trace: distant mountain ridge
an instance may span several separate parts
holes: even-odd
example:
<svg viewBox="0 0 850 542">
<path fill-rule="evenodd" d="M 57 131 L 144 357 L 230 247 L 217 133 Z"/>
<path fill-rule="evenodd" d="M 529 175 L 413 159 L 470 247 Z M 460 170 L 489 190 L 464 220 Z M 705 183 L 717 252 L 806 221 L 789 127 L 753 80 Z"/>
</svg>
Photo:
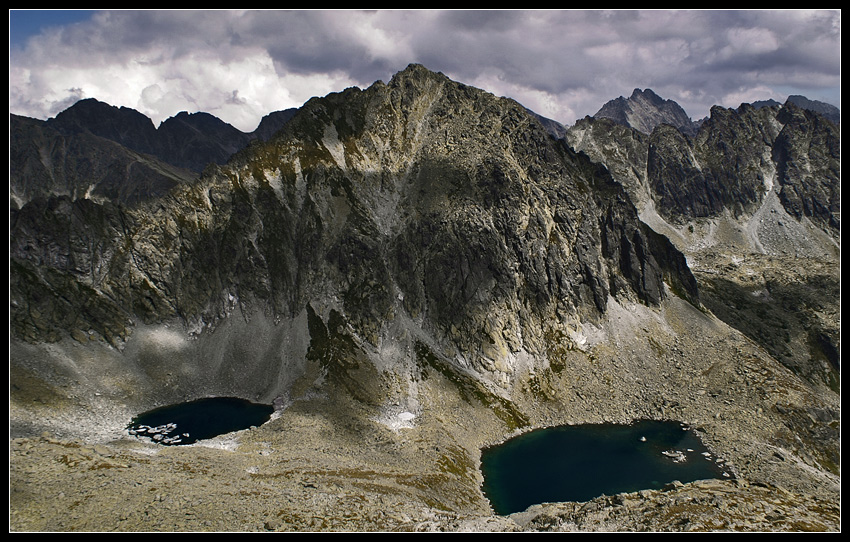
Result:
<svg viewBox="0 0 850 542">
<path fill-rule="evenodd" d="M 223 164 L 236 152 L 244 147 L 253 139 L 267 139 L 295 113 L 295 108 L 270 114 L 264 117 L 255 132 L 245 133 L 211 114 L 203 112 L 189 113 L 184 111 L 163 121 L 157 129 L 147 116 L 133 109 L 125 107 L 116 107 L 92 98 L 79 101 L 53 118 L 46 121 L 46 125 L 64 134 L 74 134 L 86 132 L 114 141 L 132 150 L 153 155 L 175 166 L 199 172 L 210 163 Z"/>
<path fill-rule="evenodd" d="M 281 110 L 266 115 L 253 132 L 245 133 L 210 114 L 182 112 L 168 119 L 156 128 L 150 118 L 131 108 L 113 106 L 95 99 L 84 99 L 46 121 L 10 114 L 10 200 L 13 208 L 18 208 L 34 197 L 64 195 L 75 199 L 85 197 L 98 197 L 129 203 L 160 196 L 176 185 L 196 177 L 209 164 L 222 165 L 234 154 L 255 140 L 266 141 L 294 115 L 296 109 Z"/>
<path fill-rule="evenodd" d="M 592 118 L 606 118 L 624 126 L 628 126 L 648 135 L 660 124 L 668 124 L 678 129 L 682 134 L 693 137 L 706 118 L 695 121 L 690 118 L 682 107 L 675 101 L 662 98 L 650 89 L 643 90 L 636 88 L 629 98 L 621 97 L 607 101 Z M 802 109 L 818 113 L 837 125 L 840 124 L 840 109 L 823 101 L 812 100 L 800 95 L 792 95 L 787 98 L 786 103 L 791 103 Z M 751 105 L 757 108 L 766 107 L 780 107 L 784 104 L 772 99 L 755 101 Z"/>
<path fill-rule="evenodd" d="M 840 111 L 837 107 L 825 102 L 809 99 L 804 96 L 798 95 L 790 95 L 786 101 L 794 104 L 803 109 L 816 112 L 822 115 L 835 124 L 840 124 Z M 784 104 L 772 99 L 753 102 L 752 105 L 757 108 L 769 106 L 780 106 Z"/>
<path fill-rule="evenodd" d="M 34 199 L 65 195 L 73 200 L 84 198 L 106 199 L 114 202 L 132 203 L 163 195 L 175 186 L 197 177 L 197 173 L 170 164 L 151 155 L 133 150 L 111 139 L 94 135 L 89 130 L 71 134 L 60 132 L 44 121 L 10 114 L 10 163 L 9 168 L 10 208 L 19 209 Z"/>
</svg>

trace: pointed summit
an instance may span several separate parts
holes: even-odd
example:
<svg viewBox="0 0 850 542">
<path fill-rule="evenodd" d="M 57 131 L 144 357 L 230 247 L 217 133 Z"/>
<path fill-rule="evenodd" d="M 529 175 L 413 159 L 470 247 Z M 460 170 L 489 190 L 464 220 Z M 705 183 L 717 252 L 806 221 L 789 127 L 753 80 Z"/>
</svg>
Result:
<svg viewBox="0 0 850 542">
<path fill-rule="evenodd" d="M 663 99 L 650 89 L 642 90 L 636 88 L 628 99 L 621 96 L 608 102 L 596 113 L 595 117 L 608 118 L 620 124 L 631 127 L 641 132 L 649 134 L 660 124 L 670 124 L 686 135 L 693 136 L 696 131 L 696 126 L 681 106 L 673 100 Z"/>
</svg>

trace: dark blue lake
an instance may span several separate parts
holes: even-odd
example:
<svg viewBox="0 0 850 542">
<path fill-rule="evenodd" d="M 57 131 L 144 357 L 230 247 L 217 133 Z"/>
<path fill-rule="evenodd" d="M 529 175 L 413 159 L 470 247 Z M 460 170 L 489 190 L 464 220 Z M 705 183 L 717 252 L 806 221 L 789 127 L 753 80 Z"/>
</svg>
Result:
<svg viewBox="0 0 850 542">
<path fill-rule="evenodd" d="M 529 505 L 547 502 L 587 501 L 599 496 L 649 489 L 658 489 L 675 480 L 685 483 L 697 480 L 732 477 L 721 461 L 711 455 L 693 430 L 677 422 L 657 421 L 639 421 L 629 425 L 595 424 L 556 427 L 532 431 L 482 451 L 483 490 L 497 514 L 504 515 L 525 510 Z"/>
<path fill-rule="evenodd" d="M 128 426 L 128 430 L 131 435 L 146 436 L 161 444 L 168 445 L 182 445 L 191 444 L 199 440 L 208 439 L 219 435 L 260 425 L 269 420 L 274 410 L 272 405 L 253 403 L 242 399 L 227 397 L 213 397 L 162 407 L 143 413 L 133 419 Z"/>
</svg>

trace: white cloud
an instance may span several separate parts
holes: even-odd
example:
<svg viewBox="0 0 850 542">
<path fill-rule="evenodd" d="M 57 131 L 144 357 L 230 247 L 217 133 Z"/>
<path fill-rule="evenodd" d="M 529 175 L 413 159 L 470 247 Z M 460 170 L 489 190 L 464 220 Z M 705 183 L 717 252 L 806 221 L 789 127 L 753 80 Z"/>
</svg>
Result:
<svg viewBox="0 0 850 542">
<path fill-rule="evenodd" d="M 606 100 L 629 94 L 635 88 L 650 88 L 666 98 L 687 100 L 681 103 L 695 119 L 708 113 L 710 106 L 733 97 L 797 88 L 796 93 L 821 95 L 840 90 L 840 11 L 604 11 L 541 10 L 529 11 L 334 11 L 308 10 L 186 11 L 103 11 L 90 21 L 50 31 L 30 41 L 26 49 L 10 52 L 10 111 L 40 118 L 53 116 L 82 96 L 138 109 L 158 123 L 182 110 L 209 112 L 245 131 L 253 131 L 263 114 L 300 105 L 310 98 L 390 77 L 413 61 L 499 95 L 508 95 L 544 115 L 566 123 L 596 112 Z"/>
<path fill-rule="evenodd" d="M 770 52 L 775 51 L 779 48 L 779 41 L 773 32 L 767 29 L 761 28 L 732 28 L 727 31 L 726 35 L 729 45 L 722 50 L 722 56 L 729 57 L 736 55 L 758 55 Z"/>
</svg>

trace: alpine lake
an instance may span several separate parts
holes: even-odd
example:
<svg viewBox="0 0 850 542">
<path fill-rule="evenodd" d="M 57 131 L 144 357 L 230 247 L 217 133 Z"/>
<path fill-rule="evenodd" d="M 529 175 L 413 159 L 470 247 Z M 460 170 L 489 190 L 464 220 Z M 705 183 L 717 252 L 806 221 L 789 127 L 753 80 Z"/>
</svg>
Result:
<svg viewBox="0 0 850 542">
<path fill-rule="evenodd" d="M 275 408 L 271 405 L 255 403 L 241 399 L 229 397 L 211 397 L 157 408 L 143 413 L 132 419 L 127 428 L 130 435 L 149 438 L 162 445 L 186 445 L 228 433 L 260 425 L 269 420 Z"/>
<path fill-rule="evenodd" d="M 481 467 L 484 479 L 483 490 L 497 515 L 507 515 L 522 511 L 534 504 L 571 501 L 582 502 L 601 496 L 650 489 L 659 489 L 674 481 L 685 483 L 703 479 L 728 478 L 732 476 L 722 460 L 712 456 L 693 429 L 679 422 L 641 420 L 628 425 L 608 424 L 593 424 L 560 426 L 535 430 L 482 450 Z"/>
</svg>

